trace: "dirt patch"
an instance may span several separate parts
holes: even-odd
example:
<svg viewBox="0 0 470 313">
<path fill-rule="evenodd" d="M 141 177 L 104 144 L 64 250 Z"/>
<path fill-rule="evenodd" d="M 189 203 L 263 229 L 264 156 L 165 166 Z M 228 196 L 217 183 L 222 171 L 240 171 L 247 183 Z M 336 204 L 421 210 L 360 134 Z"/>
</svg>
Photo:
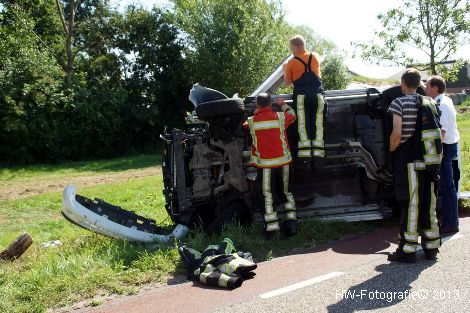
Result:
<svg viewBox="0 0 470 313">
<path fill-rule="evenodd" d="M 0 201 L 7 200 L 20 199 L 41 194 L 62 191 L 67 185 L 72 184 L 80 188 L 110 183 L 115 183 L 125 181 L 132 179 L 161 175 L 162 172 L 161 167 L 150 167 L 145 169 L 131 170 L 115 173 L 96 174 L 88 176 L 76 176 L 64 177 L 40 180 L 23 181 L 19 182 L 0 184 Z"/>
<path fill-rule="evenodd" d="M 172 276 L 167 279 L 167 284 L 161 283 L 155 283 L 139 286 L 134 293 L 130 293 L 127 295 L 109 294 L 106 292 L 101 292 L 97 291 L 95 296 L 91 299 L 84 300 L 72 305 L 56 309 L 49 309 L 45 312 L 50 313 L 81 312 L 83 311 L 87 312 L 92 311 L 94 306 L 104 306 L 108 305 L 113 302 L 118 301 L 122 301 L 128 298 L 147 293 L 157 290 L 163 290 L 173 285 L 177 285 L 187 283 L 191 283 L 187 280 L 186 276 L 179 275 L 177 276 Z"/>
</svg>

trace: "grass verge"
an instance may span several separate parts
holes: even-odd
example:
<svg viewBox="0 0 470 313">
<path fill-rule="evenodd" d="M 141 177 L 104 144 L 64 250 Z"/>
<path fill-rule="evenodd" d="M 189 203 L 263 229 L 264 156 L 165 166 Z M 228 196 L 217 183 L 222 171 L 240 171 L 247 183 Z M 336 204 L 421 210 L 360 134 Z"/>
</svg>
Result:
<svg viewBox="0 0 470 313">
<path fill-rule="evenodd" d="M 33 245 L 17 262 L 0 262 L 0 312 L 42 312 L 49 308 L 57 308 L 88 299 L 90 305 L 94 305 L 97 300 L 92 297 L 113 294 L 134 294 L 143 285 L 166 283 L 167 279 L 186 272 L 175 247 L 166 247 L 159 249 L 151 245 L 135 244 L 98 235 L 69 223 L 60 215 L 61 193 L 49 193 L 20 200 L 0 201 L 0 249 L 4 248 L 23 231 L 29 232 L 35 241 Z M 229 225 L 221 235 L 206 236 L 201 230 L 193 230 L 182 242 L 202 251 L 208 244 L 218 243 L 225 237 L 232 238 L 238 249 L 252 252 L 256 261 L 263 261 L 292 252 L 292 247 L 303 248 L 311 248 L 349 234 L 372 230 L 378 224 L 372 223 L 321 223 L 317 221 L 305 221 L 301 226 L 299 235 L 273 243 L 263 240 L 261 225 L 245 226 L 235 224 Z M 89 197 L 98 197 L 157 220 L 160 225 L 171 225 L 171 221 L 163 208 L 162 181 L 160 177 L 147 177 L 121 183 L 90 188 L 80 189 L 79 193 Z M 61 240 L 63 244 L 59 247 L 43 249 L 40 244 L 52 240 Z"/>
<path fill-rule="evenodd" d="M 150 154 L 122 157 L 109 160 L 84 161 L 76 162 L 69 162 L 51 165 L 49 164 L 41 164 L 26 166 L 0 167 L 0 182 L 13 182 L 34 179 L 36 180 L 68 176 L 97 175 L 95 173 L 118 172 L 135 169 L 141 169 L 155 166 L 161 164 L 161 157 L 159 152 L 154 154 Z"/>
</svg>

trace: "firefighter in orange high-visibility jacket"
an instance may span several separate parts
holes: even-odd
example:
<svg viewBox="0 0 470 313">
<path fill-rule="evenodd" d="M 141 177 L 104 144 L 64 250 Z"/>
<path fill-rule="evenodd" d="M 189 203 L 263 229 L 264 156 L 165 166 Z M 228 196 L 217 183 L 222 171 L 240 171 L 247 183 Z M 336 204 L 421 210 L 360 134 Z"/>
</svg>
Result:
<svg viewBox="0 0 470 313">
<path fill-rule="evenodd" d="M 263 208 L 265 227 L 265 234 L 268 239 L 275 239 L 279 238 L 280 226 L 276 209 L 276 205 L 280 202 L 284 205 L 285 213 L 285 220 L 283 224 L 283 228 L 289 236 L 297 233 L 297 223 L 296 210 L 294 198 L 290 190 L 290 165 L 292 161 L 286 130 L 296 119 L 295 112 L 279 98 L 279 104 L 283 112 L 277 112 L 273 111 L 272 106 L 271 96 L 265 92 L 257 96 L 257 108 L 254 115 L 247 120 L 244 124 L 244 128 L 249 129 L 252 139 L 252 151 L 250 165 L 258 168 L 257 172 L 256 185 L 259 192 L 256 193 L 260 204 Z"/>
</svg>

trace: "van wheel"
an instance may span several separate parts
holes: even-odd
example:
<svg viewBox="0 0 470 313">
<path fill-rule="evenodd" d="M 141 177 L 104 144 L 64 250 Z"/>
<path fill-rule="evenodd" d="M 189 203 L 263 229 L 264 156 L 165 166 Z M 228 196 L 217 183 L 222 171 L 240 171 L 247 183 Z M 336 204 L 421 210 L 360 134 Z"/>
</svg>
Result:
<svg viewBox="0 0 470 313">
<path fill-rule="evenodd" d="M 244 111 L 244 104 L 241 99 L 237 99 L 229 98 L 230 99 L 225 99 L 213 101 L 202 103 L 197 106 L 195 110 L 197 115 L 201 119 L 206 119 L 215 117 L 228 115 L 235 114 L 242 114 Z"/>
<path fill-rule="evenodd" d="M 243 220 L 246 215 L 246 210 L 245 206 L 236 201 L 230 203 L 227 207 L 220 211 L 220 212 L 214 220 L 209 223 L 205 230 L 208 233 L 220 233 L 225 225 L 228 224 L 234 220 Z"/>
</svg>

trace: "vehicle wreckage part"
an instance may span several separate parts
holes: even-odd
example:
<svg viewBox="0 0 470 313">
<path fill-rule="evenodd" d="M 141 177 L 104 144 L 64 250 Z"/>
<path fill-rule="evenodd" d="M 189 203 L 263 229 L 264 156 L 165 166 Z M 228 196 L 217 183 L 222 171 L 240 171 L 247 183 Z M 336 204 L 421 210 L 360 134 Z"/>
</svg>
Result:
<svg viewBox="0 0 470 313">
<path fill-rule="evenodd" d="M 31 237 L 28 233 L 24 233 L 17 238 L 15 240 L 7 249 L 0 253 L 0 260 L 13 260 L 17 259 L 30 247 L 33 242 L 32 238 Z"/>
<path fill-rule="evenodd" d="M 202 86 L 198 84 L 194 84 L 191 90 L 190 91 L 189 100 L 193 103 L 195 107 L 202 103 L 214 101 L 218 100 L 227 99 L 228 97 L 224 94 L 216 90 L 205 87 Z"/>
<path fill-rule="evenodd" d="M 197 116 L 201 119 L 207 119 L 215 117 L 236 114 L 243 114 L 245 109 L 244 105 L 243 100 L 230 98 L 228 99 L 224 99 L 202 103 L 199 104 L 195 109 Z"/>
<path fill-rule="evenodd" d="M 250 97 L 255 97 L 261 93 L 266 92 L 274 95 L 279 88 L 284 82 L 283 79 L 284 72 L 283 68 L 283 64 L 285 63 L 294 57 L 294 55 L 290 54 L 287 58 L 280 63 L 279 64 L 272 74 L 255 89 L 250 95 Z"/>
<path fill-rule="evenodd" d="M 149 243 L 157 241 L 164 243 L 170 243 L 175 239 L 179 239 L 185 236 L 189 230 L 186 226 L 179 224 L 172 231 L 156 226 L 155 221 L 138 215 L 136 213 L 128 211 L 99 199 L 92 200 L 76 194 L 76 187 L 72 185 L 68 185 L 63 192 L 62 214 L 70 221 L 89 230 L 119 239 L 129 240 L 128 241 Z"/>
<path fill-rule="evenodd" d="M 336 151 L 338 154 L 333 154 L 327 155 L 326 159 L 349 159 L 352 161 L 357 161 L 356 163 L 359 167 L 363 167 L 366 171 L 367 175 L 370 179 L 381 181 L 389 185 L 393 183 L 393 176 L 389 174 L 387 170 L 383 168 L 379 168 L 376 164 L 373 158 L 369 152 L 363 148 L 361 142 L 348 142 L 344 144 L 329 144 L 325 145 L 325 150 L 330 151 Z"/>
</svg>

